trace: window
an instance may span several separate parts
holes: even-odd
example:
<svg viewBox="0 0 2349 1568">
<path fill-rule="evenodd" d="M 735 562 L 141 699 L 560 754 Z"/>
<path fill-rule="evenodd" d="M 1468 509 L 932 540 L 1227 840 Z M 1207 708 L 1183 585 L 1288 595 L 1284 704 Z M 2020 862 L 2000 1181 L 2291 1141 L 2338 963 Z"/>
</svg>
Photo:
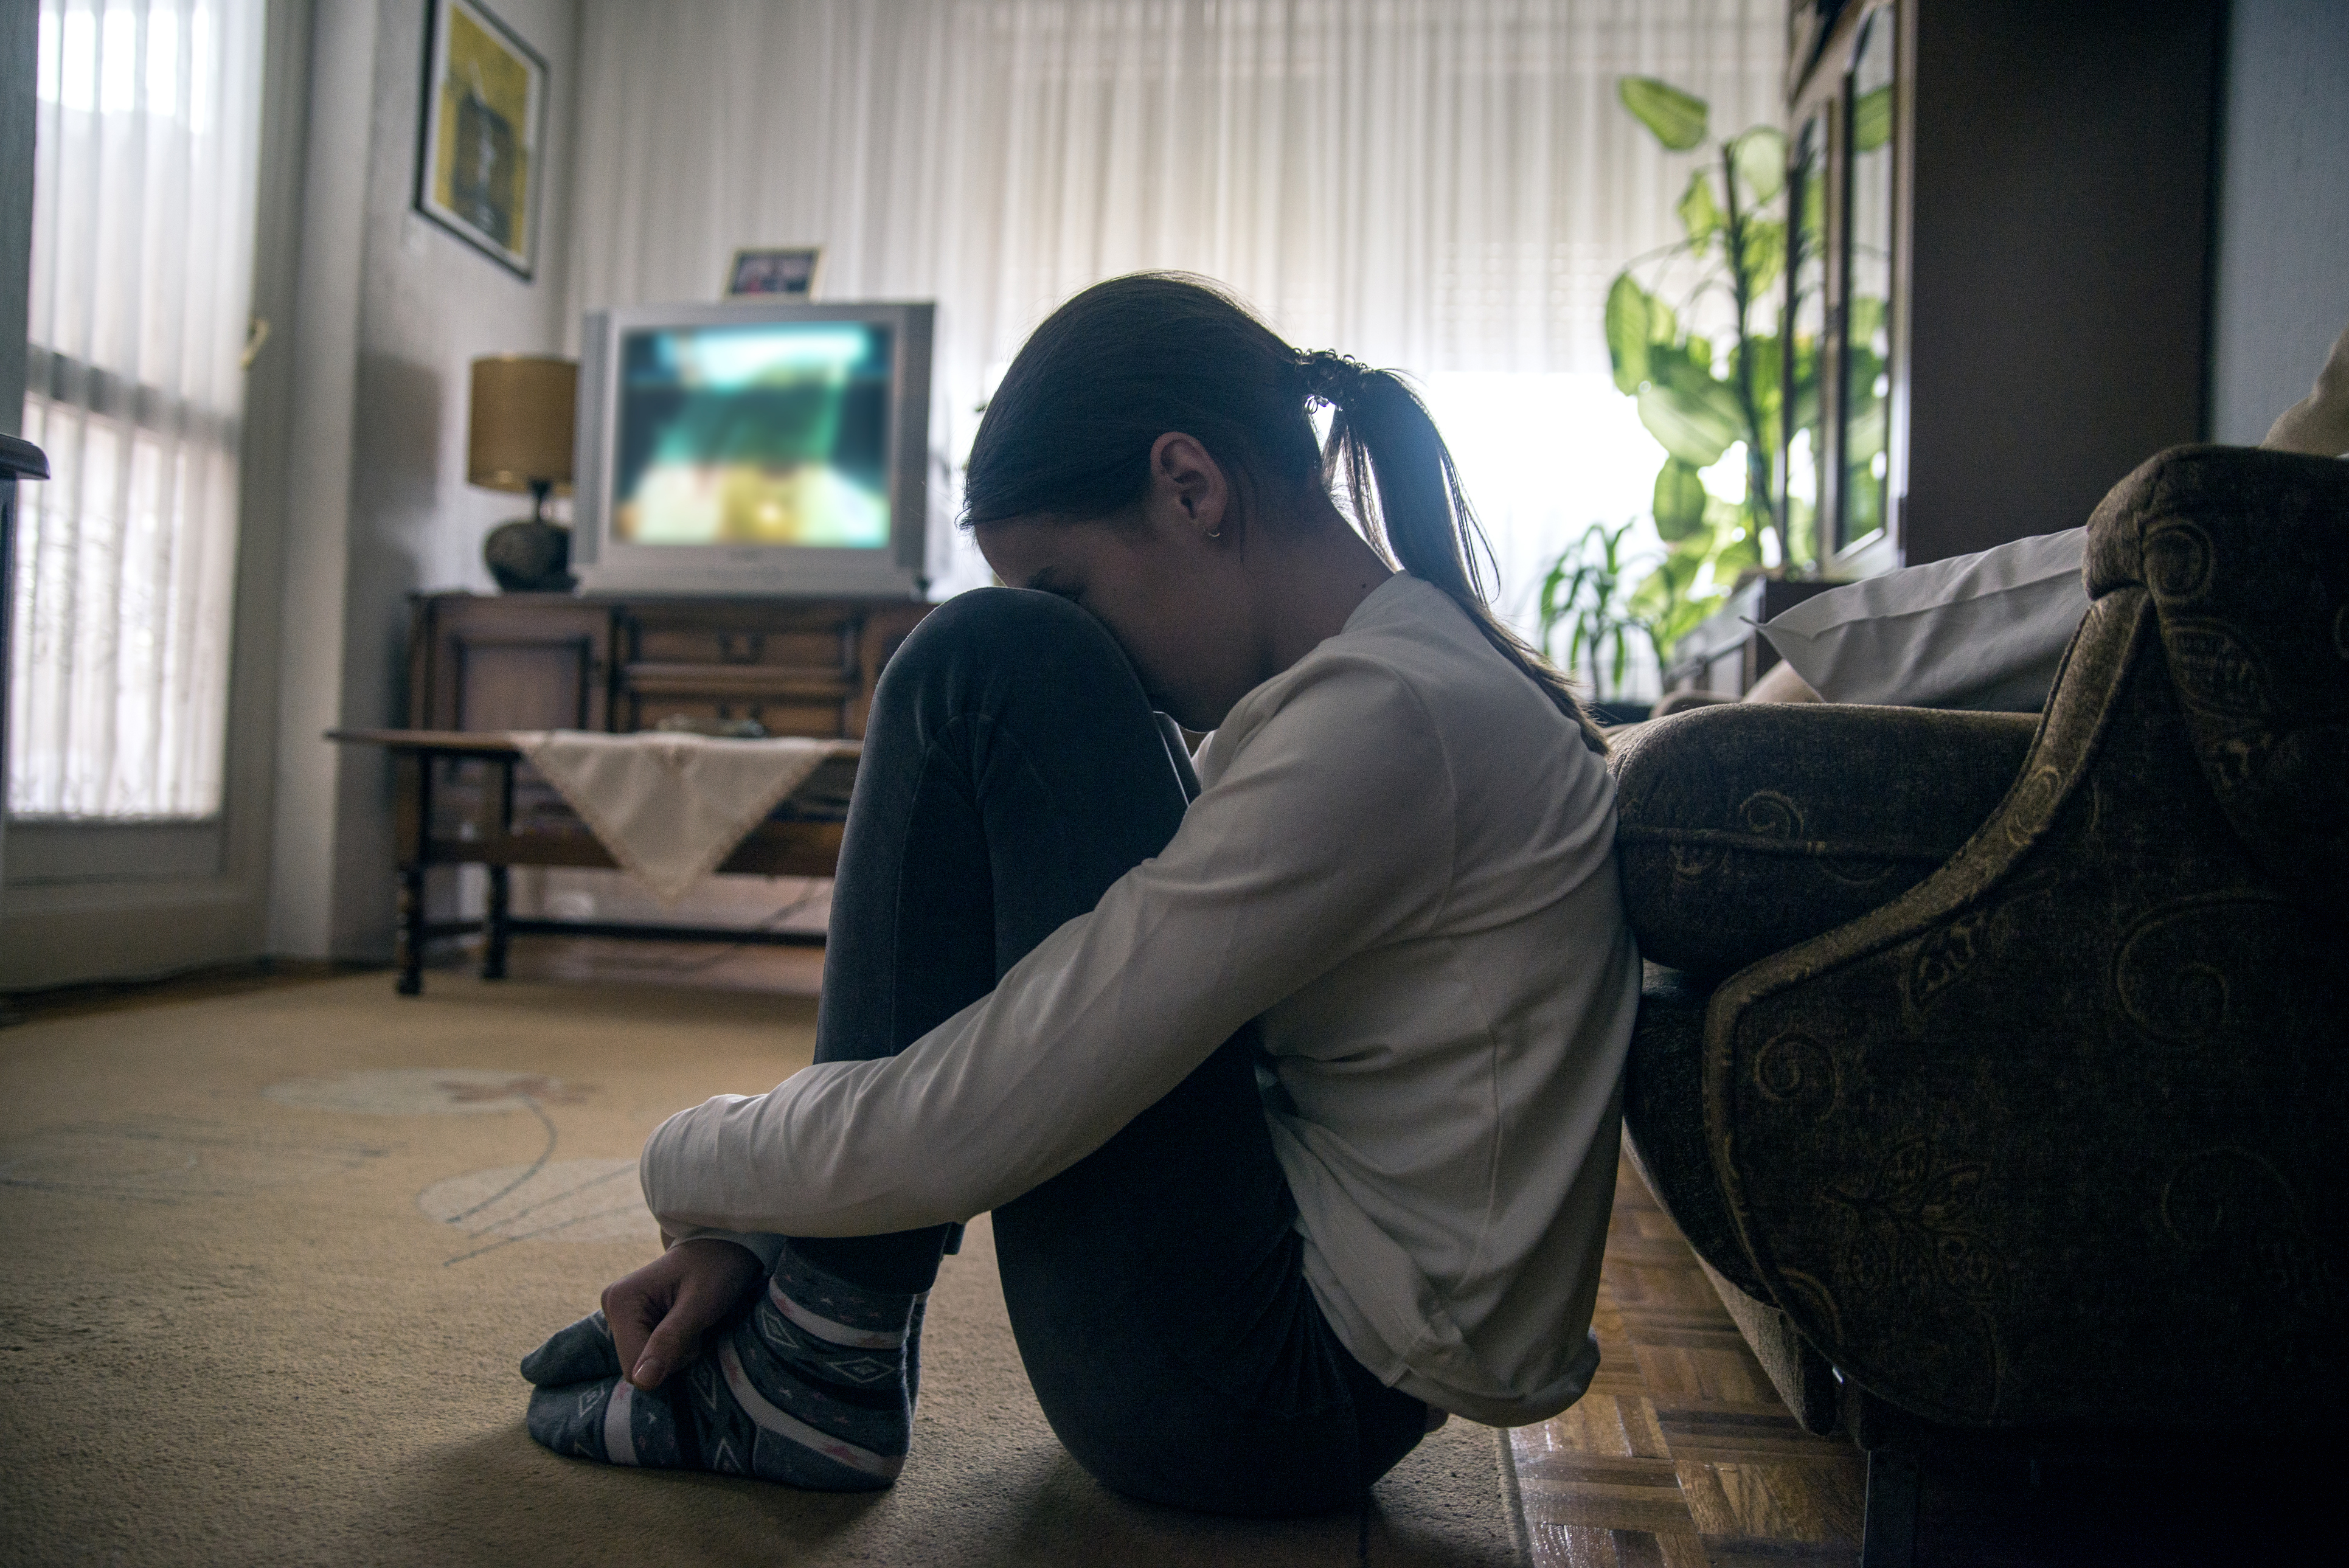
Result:
<svg viewBox="0 0 2349 1568">
<path fill-rule="evenodd" d="M 1492 550 L 1496 573 L 1493 609 L 1529 640 L 1539 643 L 1539 593 L 1543 579 L 1560 553 L 1576 545 L 1594 522 L 1614 527 L 1637 519 L 1622 543 L 1627 593 L 1660 562 L 1665 552 L 1648 514 L 1656 474 L 1666 454 L 1640 421 L 1635 402 L 1618 391 L 1609 372 L 1460 372 L 1433 374 L 1423 380 L 1427 404 L 1457 464 L 1464 490 Z M 1640 638 L 1633 638 L 1634 660 L 1619 696 L 1646 701 L 1658 688 L 1657 672 Z M 1554 653 L 1563 661 L 1568 642 L 1561 631 Z M 1588 686 L 1587 665 L 1572 672 Z"/>
<path fill-rule="evenodd" d="M 21 490 L 11 701 L 9 813 L 18 819 L 103 821 L 202 820 L 221 810 L 237 504 L 237 459 L 254 242 L 263 0 L 40 0 L 36 136 L 25 435 L 47 451 L 55 478 Z"/>
</svg>

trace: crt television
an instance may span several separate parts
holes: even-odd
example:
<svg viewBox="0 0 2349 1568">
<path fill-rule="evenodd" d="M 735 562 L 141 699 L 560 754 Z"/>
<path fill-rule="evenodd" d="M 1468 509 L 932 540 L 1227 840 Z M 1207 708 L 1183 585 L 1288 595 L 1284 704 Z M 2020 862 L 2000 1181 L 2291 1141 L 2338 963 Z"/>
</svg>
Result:
<svg viewBox="0 0 2349 1568">
<path fill-rule="evenodd" d="M 920 596 L 927 532 L 927 434 L 933 304 L 735 304 L 619 307 L 585 316 L 574 473 L 573 561 L 585 589 L 681 593 Z"/>
</svg>

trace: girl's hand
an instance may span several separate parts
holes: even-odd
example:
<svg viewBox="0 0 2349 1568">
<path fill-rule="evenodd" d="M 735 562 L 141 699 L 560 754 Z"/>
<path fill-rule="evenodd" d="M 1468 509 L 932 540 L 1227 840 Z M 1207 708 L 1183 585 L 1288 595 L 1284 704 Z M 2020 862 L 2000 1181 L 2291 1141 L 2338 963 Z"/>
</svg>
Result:
<svg viewBox="0 0 2349 1568">
<path fill-rule="evenodd" d="M 620 1363 L 632 1385 L 647 1391 L 657 1387 L 673 1371 L 690 1363 L 698 1352 L 702 1336 L 727 1317 L 760 1284 L 766 1271 L 756 1254 L 731 1242 L 705 1237 L 670 1246 L 657 1260 L 607 1286 L 601 1299 Z"/>
</svg>

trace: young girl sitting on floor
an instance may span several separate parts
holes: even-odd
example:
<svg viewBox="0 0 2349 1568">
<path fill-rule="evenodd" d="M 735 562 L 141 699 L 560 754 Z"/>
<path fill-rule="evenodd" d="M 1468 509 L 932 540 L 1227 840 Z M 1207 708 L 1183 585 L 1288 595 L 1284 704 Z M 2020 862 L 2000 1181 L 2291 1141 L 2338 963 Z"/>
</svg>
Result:
<svg viewBox="0 0 2349 1568">
<path fill-rule="evenodd" d="M 1619 898 L 1603 745 L 1557 675 L 1491 618 L 1470 573 L 1471 520 L 1439 433 L 1402 382 L 1330 354 L 1299 354 L 1228 297 L 1195 280 L 1145 274 L 1099 284 L 1064 304 L 1023 347 L 986 413 L 968 469 L 968 520 L 1004 588 L 966 593 L 934 611 L 892 661 L 875 696 L 834 892 L 814 1065 L 761 1097 L 722 1096 L 669 1119 L 646 1146 L 642 1183 L 671 1245 L 527 1359 L 533 1436 L 556 1452 L 621 1464 L 712 1470 L 825 1490 L 885 1486 L 906 1460 L 924 1299 L 955 1223 L 990 1210 L 1009 1318 L 1041 1408 L 1077 1460 L 1121 1493 L 1199 1510 L 1274 1515 L 1347 1505 L 1451 1412 L 1497 1425 L 1541 1420 L 1580 1396 L 1599 1359 L 1588 1330 L 1616 1171 L 1619 1078 L 1639 995 L 1639 962 Z M 1333 468 L 1396 562 L 1350 526 L 1331 500 Z M 1193 761 L 1153 710 L 1211 736 Z M 1317 399 L 1334 410 L 1327 465 L 1308 415 Z"/>
</svg>

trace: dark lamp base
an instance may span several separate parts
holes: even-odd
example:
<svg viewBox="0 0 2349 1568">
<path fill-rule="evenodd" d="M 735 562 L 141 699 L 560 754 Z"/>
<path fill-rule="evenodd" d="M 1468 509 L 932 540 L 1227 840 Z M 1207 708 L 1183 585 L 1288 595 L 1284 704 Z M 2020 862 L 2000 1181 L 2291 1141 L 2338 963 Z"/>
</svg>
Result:
<svg viewBox="0 0 2349 1568">
<path fill-rule="evenodd" d="M 569 593 L 576 588 L 576 580 L 569 570 L 570 535 L 567 529 L 534 518 L 507 521 L 492 530 L 483 542 L 483 560 L 498 586 L 504 592 Z"/>
</svg>

